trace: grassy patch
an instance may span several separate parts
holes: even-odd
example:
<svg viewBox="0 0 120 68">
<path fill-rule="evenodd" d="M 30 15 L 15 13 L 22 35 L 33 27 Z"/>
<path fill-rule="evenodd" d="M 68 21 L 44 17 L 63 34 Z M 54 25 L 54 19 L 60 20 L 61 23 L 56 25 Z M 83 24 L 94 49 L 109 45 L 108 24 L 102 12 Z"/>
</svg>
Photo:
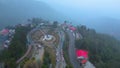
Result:
<svg viewBox="0 0 120 68">
<path fill-rule="evenodd" d="M 55 68 L 56 60 L 55 49 L 53 48 L 46 48 L 48 52 L 50 55 L 50 57 L 53 68 Z"/>
<path fill-rule="evenodd" d="M 52 68 L 55 68 L 56 62 L 56 60 L 55 49 L 51 47 L 46 47 L 45 50 L 43 61 L 43 63 L 42 68 L 49 68 L 49 65 L 52 64 Z"/>
</svg>

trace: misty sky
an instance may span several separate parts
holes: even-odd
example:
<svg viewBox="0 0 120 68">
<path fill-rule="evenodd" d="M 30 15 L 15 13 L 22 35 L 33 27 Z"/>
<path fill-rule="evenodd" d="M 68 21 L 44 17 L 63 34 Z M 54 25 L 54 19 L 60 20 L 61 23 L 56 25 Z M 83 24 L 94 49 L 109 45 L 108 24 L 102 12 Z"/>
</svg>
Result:
<svg viewBox="0 0 120 68">
<path fill-rule="evenodd" d="M 56 10 L 63 14 L 67 16 L 72 20 L 76 21 L 78 25 L 79 24 L 83 24 L 86 25 L 91 28 L 95 28 L 97 31 L 105 33 L 108 33 L 115 36 L 120 38 L 120 32 L 119 28 L 120 22 L 120 0 L 35 0 L 38 1 L 42 1 L 46 3 Z M 75 23 L 73 22 L 73 24 L 77 24 Z"/>
<path fill-rule="evenodd" d="M 42 1 L 47 3 L 55 9 L 63 13 L 64 14 L 65 14 L 72 17 L 73 16 L 75 17 L 76 15 L 76 18 L 89 18 L 104 17 L 109 17 L 113 18 L 120 19 L 120 0 L 36 0 L 38 1 Z"/>
<path fill-rule="evenodd" d="M 115 36 L 120 38 L 120 19 L 120 0 L 0 0 L 0 6 L 2 10 L 1 12 L 0 10 L 1 16 L 0 21 L 5 23 L 2 23 L 2 26 L 8 25 L 8 24 L 8 22 L 13 22 L 9 24 L 12 24 L 18 22 L 24 21 L 26 19 L 33 17 L 40 17 L 44 19 L 51 20 L 57 20 L 61 22 L 62 20 L 62 22 L 66 20 L 72 22 L 73 25 L 77 25 L 80 24 L 85 25 L 90 28 L 96 29 L 96 31 L 111 34 Z"/>
</svg>

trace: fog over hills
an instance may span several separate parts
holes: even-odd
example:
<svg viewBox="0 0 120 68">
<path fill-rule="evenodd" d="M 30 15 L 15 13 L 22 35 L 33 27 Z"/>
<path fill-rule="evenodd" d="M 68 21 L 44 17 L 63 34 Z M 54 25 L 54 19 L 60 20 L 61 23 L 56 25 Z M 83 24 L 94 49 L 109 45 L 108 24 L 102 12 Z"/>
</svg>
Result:
<svg viewBox="0 0 120 68">
<path fill-rule="evenodd" d="M 103 11 L 99 11 L 102 9 L 97 10 L 95 9 L 86 8 L 85 6 L 85 8 L 73 9 L 76 7 L 69 6 L 72 8 L 65 8 L 64 6 L 56 5 L 59 3 L 52 3 L 51 0 L 47 0 L 51 2 L 51 4 L 48 3 L 40 0 L 0 0 L 0 29 L 8 25 L 11 25 L 19 23 L 26 23 L 25 21 L 30 18 L 37 17 L 42 18 L 46 20 L 55 20 L 62 21 L 67 20 L 71 22 L 72 19 L 72 24 L 75 25 L 79 24 L 83 24 L 89 27 L 89 28 L 93 28 L 94 29 L 98 32 L 105 33 L 115 36 L 116 38 L 120 38 L 120 32 L 119 28 L 120 30 L 119 24 L 120 26 L 120 20 L 116 18 L 109 17 L 110 16 L 114 16 L 112 17 L 117 16 L 118 18 L 119 14 L 115 13 L 109 9 L 107 11 L 107 9 Z M 107 17 L 104 17 L 104 16 L 105 14 L 109 16 Z M 117 12 L 119 11 L 113 10 Z M 112 13 L 111 15 L 109 14 Z M 65 0 L 67 1 L 69 0 Z M 108 12 L 109 11 L 111 12 Z"/>
<path fill-rule="evenodd" d="M 97 32 L 104 33 L 114 36 L 119 39 L 120 39 L 120 29 L 119 31 L 120 27 L 120 20 L 119 19 L 109 18 L 110 17 L 106 18 L 102 17 L 104 18 L 100 18 L 84 21 L 87 23 L 83 23 L 90 27 L 96 29 Z M 88 24 L 88 22 L 89 22 L 89 23 Z"/>
<path fill-rule="evenodd" d="M 50 7 L 50 6 L 43 2 L 39 2 L 34 0 L 0 0 L 0 28 L 3 28 L 5 26 L 11 24 L 9 25 L 20 23 L 22 23 L 29 18 L 37 17 L 42 18 L 48 20 L 58 20 L 60 21 L 64 19 L 64 17 L 58 12 Z"/>
</svg>

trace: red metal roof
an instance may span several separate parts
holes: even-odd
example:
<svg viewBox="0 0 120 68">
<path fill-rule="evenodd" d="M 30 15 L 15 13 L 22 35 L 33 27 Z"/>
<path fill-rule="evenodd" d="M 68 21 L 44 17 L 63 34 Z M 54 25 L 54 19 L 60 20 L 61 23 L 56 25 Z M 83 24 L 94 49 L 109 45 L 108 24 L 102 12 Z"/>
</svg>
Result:
<svg viewBox="0 0 120 68">
<path fill-rule="evenodd" d="M 75 27 L 71 26 L 70 25 L 69 29 L 75 31 L 77 29 Z"/>
<path fill-rule="evenodd" d="M 9 33 L 9 30 L 8 29 L 4 29 L 1 31 L 1 35 L 2 33 L 4 35 Z"/>
<path fill-rule="evenodd" d="M 82 60 L 81 63 L 84 64 L 88 61 L 86 60 Z"/>
<path fill-rule="evenodd" d="M 88 51 L 84 50 L 76 50 L 76 55 L 77 57 L 81 57 L 81 56 L 85 58 L 88 58 Z"/>
</svg>

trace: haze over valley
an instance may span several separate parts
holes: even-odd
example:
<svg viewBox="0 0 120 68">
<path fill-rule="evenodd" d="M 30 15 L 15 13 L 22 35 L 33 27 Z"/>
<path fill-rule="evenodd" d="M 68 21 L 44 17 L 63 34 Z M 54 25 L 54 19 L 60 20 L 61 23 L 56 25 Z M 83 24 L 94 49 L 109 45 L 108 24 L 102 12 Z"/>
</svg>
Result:
<svg viewBox="0 0 120 68">
<path fill-rule="evenodd" d="M 120 68 L 120 15 L 120 1 L 118 0 L 0 0 L 0 68 Z"/>
<path fill-rule="evenodd" d="M 82 24 L 83 24 L 89 27 L 94 29 L 98 32 L 102 33 L 106 33 L 114 36 L 119 39 L 120 37 L 120 30 L 119 24 L 120 26 L 120 15 L 119 11 L 120 11 L 119 7 L 120 5 L 117 3 L 120 3 L 120 2 L 116 0 L 115 1 L 109 0 L 111 1 L 106 0 L 108 1 L 100 0 L 102 1 L 88 0 L 88 3 L 87 3 L 84 1 L 75 0 L 74 3 L 72 0 L 68 1 L 68 0 L 61 1 L 49 0 L 44 1 L 44 0 L 11 0 L 0 0 L 0 29 L 3 28 L 8 25 L 12 25 L 20 23 L 26 23 L 26 20 L 30 18 L 37 17 L 52 21 L 55 20 L 62 22 L 65 20 L 71 21 L 73 25 Z M 66 7 L 65 5 L 68 3 L 68 4 Z M 72 3 L 72 1 L 73 2 L 73 6 Z M 103 4 L 102 6 L 100 5 Z M 107 2 L 107 6 L 106 4 Z M 75 3 L 77 4 L 74 4 Z"/>
</svg>

